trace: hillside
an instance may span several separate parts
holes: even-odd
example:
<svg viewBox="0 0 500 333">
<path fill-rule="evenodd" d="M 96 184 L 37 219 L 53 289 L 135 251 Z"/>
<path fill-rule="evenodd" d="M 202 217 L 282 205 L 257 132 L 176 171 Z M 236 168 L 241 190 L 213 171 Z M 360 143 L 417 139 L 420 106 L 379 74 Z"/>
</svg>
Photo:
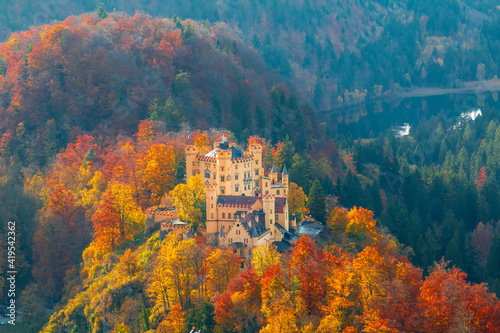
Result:
<svg viewBox="0 0 500 333">
<path fill-rule="evenodd" d="M 127 332 L 186 332 L 194 326 L 208 332 L 341 332 L 428 332 L 461 331 L 496 332 L 500 319 L 500 227 L 500 118 L 498 114 L 499 10 L 493 1 L 421 0 L 390 1 L 214 0 L 137 1 L 108 0 L 96 11 L 94 1 L 70 0 L 0 2 L 0 32 L 6 37 L 0 47 L 0 219 L 18 221 L 16 259 L 20 304 L 32 314 L 17 329 L 31 332 Z M 224 135 L 243 149 L 253 143 L 263 144 L 262 167 L 288 170 L 290 181 L 290 218 L 311 215 L 329 229 L 314 241 L 303 236 L 289 252 L 278 254 L 272 246 L 258 247 L 258 259 L 243 271 L 238 254 L 202 237 L 206 221 L 204 180 L 199 177 L 185 185 L 185 146 L 194 145 L 206 152 Z M 143 231 L 145 210 L 182 208 L 182 218 L 190 223 L 181 234 L 172 233 L 161 243 L 157 232 Z M 378 129 L 370 124 L 414 119 L 405 136 L 396 136 L 391 125 Z M 475 93 L 471 98 L 431 99 L 402 99 L 416 94 L 437 95 L 444 93 Z M 0 231 L 0 268 L 6 266 L 5 225 Z M 340 129 L 344 126 L 369 128 L 367 136 Z M 1 297 L 7 298 L 5 280 L 0 276 Z M 464 112 L 472 108 L 480 115 L 469 120 Z"/>
<path fill-rule="evenodd" d="M 67 305 L 52 316 L 42 332 L 82 332 L 111 330 L 115 332 L 187 332 L 193 327 L 208 332 L 332 332 L 332 330 L 347 332 L 388 332 L 392 331 L 439 332 L 449 329 L 495 332 L 500 322 L 500 303 L 494 295 L 488 294 L 484 285 L 472 285 L 465 280 L 465 274 L 454 268 L 446 268 L 444 261 L 436 264 L 429 276 L 423 279 L 422 273 L 399 254 L 398 246 L 390 236 L 379 233 L 369 211 L 354 208 L 349 213 L 338 210 L 328 224 L 334 228 L 334 238 L 345 245 L 320 248 L 307 236 L 296 243 L 291 253 L 279 254 L 271 245 L 257 247 L 252 267 L 240 272 L 238 255 L 229 250 L 217 249 L 205 243 L 203 237 L 183 239 L 180 233 L 170 233 L 161 243 L 156 234 L 132 251 L 108 253 L 101 261 L 85 254 L 82 275 L 82 285 L 74 287 Z"/>
<path fill-rule="evenodd" d="M 14 156 L 12 163 L 27 166 L 31 164 L 43 166 L 61 148 L 84 132 L 97 131 L 98 135 L 106 136 L 134 132 L 140 120 L 150 117 L 164 121 L 168 130 L 184 128 L 208 129 L 212 127 L 229 129 L 245 140 L 251 133 L 276 139 L 284 137 L 284 127 L 299 129 L 293 134 L 294 140 L 305 142 L 307 138 L 322 136 L 312 131 L 316 122 L 313 109 L 302 112 L 302 106 L 283 84 L 272 94 L 271 89 L 278 81 L 266 71 L 260 56 L 244 44 L 237 33 L 221 22 L 212 26 L 191 21 L 156 19 L 140 14 L 130 17 L 120 14 L 111 14 L 101 21 L 94 14 L 71 17 L 57 24 L 36 27 L 24 32 L 16 33 L 5 43 L 0 46 L 0 118 L 1 151 L 5 161 Z"/>
<path fill-rule="evenodd" d="M 137 9 L 159 17 L 171 17 L 175 14 L 183 19 L 207 20 L 211 22 L 223 22 L 241 31 L 246 45 L 251 45 L 261 54 L 269 68 L 273 69 L 298 91 L 300 98 L 305 98 L 321 110 L 328 110 L 335 107 L 362 102 L 366 99 L 383 93 L 396 91 L 401 87 L 458 87 L 464 82 L 485 78 L 489 79 L 498 74 L 498 41 L 500 37 L 495 28 L 498 24 L 500 11 L 494 1 L 466 1 L 450 0 L 435 2 L 431 0 L 408 0 L 402 1 L 384 0 L 316 1 L 288 0 L 279 2 L 263 0 L 200 1 L 196 0 L 176 1 L 127 1 L 105 0 L 104 5 L 110 11 L 122 11 L 132 16 Z M 17 1 L 13 4 L 4 3 L 4 15 L 10 14 L 1 22 L 10 22 L 2 28 L 4 39 L 13 30 L 26 28 L 32 24 L 39 25 L 95 9 L 95 4 L 89 1 L 61 0 L 46 1 Z M 484 68 L 478 71 L 478 64 L 485 64 Z"/>
</svg>

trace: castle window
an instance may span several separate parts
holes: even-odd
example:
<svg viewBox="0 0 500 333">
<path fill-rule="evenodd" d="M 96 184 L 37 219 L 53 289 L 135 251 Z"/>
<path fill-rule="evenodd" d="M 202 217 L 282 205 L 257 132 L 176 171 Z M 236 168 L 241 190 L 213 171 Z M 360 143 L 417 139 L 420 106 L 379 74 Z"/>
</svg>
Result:
<svg viewBox="0 0 500 333">
<path fill-rule="evenodd" d="M 239 192 L 239 185 L 235 185 L 235 192 Z"/>
<path fill-rule="evenodd" d="M 235 164 L 235 169 L 238 169 L 238 164 Z"/>
<path fill-rule="evenodd" d="M 194 165 L 192 166 L 196 166 L 196 162 L 191 163 Z"/>
<path fill-rule="evenodd" d="M 211 204 L 211 208 L 213 208 L 213 204 Z"/>
<path fill-rule="evenodd" d="M 222 183 L 223 182 L 225 181 L 224 176 L 221 176 L 220 178 Z"/>
<path fill-rule="evenodd" d="M 206 170 L 208 171 L 205 171 L 205 178 L 208 178 L 209 179 L 211 175 L 210 171 Z"/>
<path fill-rule="evenodd" d="M 193 170 L 192 173 L 193 176 L 196 175 L 197 171 L 196 173 L 196 170 Z"/>
<path fill-rule="evenodd" d="M 245 192 L 247 189 L 247 185 L 248 184 L 244 183 L 244 188 Z"/>
<path fill-rule="evenodd" d="M 275 220 L 278 221 L 278 214 L 275 214 Z"/>
<path fill-rule="evenodd" d="M 224 220 L 225 217 L 225 213 L 222 213 L 222 217 Z"/>
<path fill-rule="evenodd" d="M 248 243 L 248 239 L 246 237 L 244 240 L 244 243 Z"/>
<path fill-rule="evenodd" d="M 220 171 L 224 171 L 224 167 L 219 168 L 222 170 Z"/>
<path fill-rule="evenodd" d="M 268 182 L 267 183 L 266 181 L 265 186 L 268 187 Z"/>
<path fill-rule="evenodd" d="M 221 194 L 225 194 L 225 187 L 221 187 Z"/>
<path fill-rule="evenodd" d="M 270 224 L 273 224 L 273 220 L 271 218 L 270 220 Z M 271 234 L 272 236 L 272 233 Z"/>
<path fill-rule="evenodd" d="M 231 213 L 228 213 L 228 219 L 231 219 Z"/>
<path fill-rule="evenodd" d="M 284 189 L 284 194 L 286 194 L 286 189 Z"/>
<path fill-rule="evenodd" d="M 215 180 L 217 175 L 215 172 L 213 175 L 213 179 Z"/>
<path fill-rule="evenodd" d="M 255 175 L 258 176 L 259 174 L 259 169 L 256 169 L 255 171 Z"/>
<path fill-rule="evenodd" d="M 230 175 L 227 176 L 227 181 L 230 181 L 231 179 Z"/>
<path fill-rule="evenodd" d="M 238 174 L 236 172 L 235 176 L 235 180 L 238 180 Z"/>
<path fill-rule="evenodd" d="M 257 161 L 256 159 L 255 164 L 258 165 L 259 163 L 258 159 Z"/>
<path fill-rule="evenodd" d="M 212 220 L 214 218 L 214 214 L 212 212 L 211 216 Z"/>
<path fill-rule="evenodd" d="M 277 190 L 277 193 L 275 194 L 280 195 L 280 190 Z"/>
<path fill-rule="evenodd" d="M 269 194 L 269 191 L 265 191 L 265 194 Z"/>
</svg>

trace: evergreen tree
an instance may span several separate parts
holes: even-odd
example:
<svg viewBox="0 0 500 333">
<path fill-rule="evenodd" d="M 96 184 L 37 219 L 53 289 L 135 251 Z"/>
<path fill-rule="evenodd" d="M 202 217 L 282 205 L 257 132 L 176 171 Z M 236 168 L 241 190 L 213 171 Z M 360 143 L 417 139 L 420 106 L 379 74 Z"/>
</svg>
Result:
<svg viewBox="0 0 500 333">
<path fill-rule="evenodd" d="M 488 254 L 486 265 L 486 276 L 488 281 L 494 281 L 500 278 L 500 237 L 497 236 L 492 240 Z"/>
<path fill-rule="evenodd" d="M 277 166 L 280 171 L 282 170 L 284 166 L 291 167 L 293 162 L 293 157 L 295 153 L 295 148 L 293 143 L 289 137 L 288 133 L 283 141 L 283 145 L 279 155 L 279 159 L 277 162 Z"/>
<path fill-rule="evenodd" d="M 307 208 L 308 208 L 313 218 L 320 222 L 325 222 L 326 212 L 326 200 L 324 192 L 319 180 L 316 179 L 313 184 L 309 192 Z"/>
<path fill-rule="evenodd" d="M 190 22 L 188 20 L 188 22 L 185 27 L 184 31 L 182 33 L 182 37 L 185 41 L 186 40 L 191 37 L 195 34 L 195 32 L 194 28 Z"/>
<path fill-rule="evenodd" d="M 275 164 L 274 158 L 271 151 L 272 150 L 272 146 L 270 142 L 268 141 L 266 145 L 265 155 L 263 161 L 265 170 L 266 169 L 270 169 L 273 164 L 274 162 Z"/>
<path fill-rule="evenodd" d="M 197 331 L 208 332 L 213 332 L 216 324 L 215 319 L 215 309 L 212 303 L 207 302 L 203 302 L 199 308 L 190 310 L 186 314 L 186 325 L 187 331 L 191 331 L 192 327 L 195 327 Z"/>
<path fill-rule="evenodd" d="M 107 18 L 108 14 L 105 7 L 103 3 L 102 4 L 101 2 L 96 11 L 97 16 L 99 20 L 103 20 L 103 19 Z"/>
<path fill-rule="evenodd" d="M 296 153 L 293 158 L 293 162 L 291 167 L 289 168 L 290 180 L 294 182 L 298 185 L 303 188 L 306 193 L 311 189 L 311 184 L 313 180 L 312 169 L 312 162 L 311 158 L 307 153 L 303 155 Z"/>
<path fill-rule="evenodd" d="M 445 255 L 446 260 L 451 260 L 453 265 L 462 269 L 464 269 L 462 252 L 460 250 L 455 237 L 454 238 L 450 240 L 446 248 Z"/>
</svg>

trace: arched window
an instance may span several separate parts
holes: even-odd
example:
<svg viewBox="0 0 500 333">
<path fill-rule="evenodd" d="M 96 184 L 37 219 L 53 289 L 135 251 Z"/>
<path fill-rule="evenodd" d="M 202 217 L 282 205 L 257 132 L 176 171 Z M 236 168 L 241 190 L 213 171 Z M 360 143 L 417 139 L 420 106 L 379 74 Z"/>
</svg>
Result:
<svg viewBox="0 0 500 333">
<path fill-rule="evenodd" d="M 210 171 L 208 170 L 206 170 L 205 173 L 205 178 L 206 178 L 210 179 L 211 175 Z"/>
</svg>

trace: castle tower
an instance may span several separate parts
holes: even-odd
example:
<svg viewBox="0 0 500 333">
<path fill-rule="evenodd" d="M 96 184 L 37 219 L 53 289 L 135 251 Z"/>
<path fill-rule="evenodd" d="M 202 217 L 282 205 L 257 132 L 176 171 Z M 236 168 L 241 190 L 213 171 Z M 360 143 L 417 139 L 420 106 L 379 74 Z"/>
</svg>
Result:
<svg viewBox="0 0 500 333">
<path fill-rule="evenodd" d="M 260 177 L 264 175 L 263 163 L 262 154 L 263 149 L 262 145 L 258 144 L 251 144 L 249 147 L 249 152 L 254 156 L 253 159 L 253 167 L 254 171 L 253 178 L 256 181 L 255 184 L 260 184 Z"/>
<path fill-rule="evenodd" d="M 274 163 L 273 162 L 273 166 L 270 174 L 271 182 L 272 184 L 276 184 L 278 181 L 278 172 Z"/>
<path fill-rule="evenodd" d="M 274 210 L 275 204 L 275 200 L 273 196 L 271 195 L 264 195 L 262 196 L 263 206 L 263 210 L 265 214 L 265 228 L 269 230 L 270 228 L 273 233 L 273 237 L 274 235 L 274 222 L 275 224 L 274 218 L 275 214 Z"/>
<path fill-rule="evenodd" d="M 207 229 L 207 233 L 216 233 L 219 231 L 217 222 L 218 218 L 217 211 L 217 195 L 218 197 L 217 189 L 217 185 L 215 184 L 206 183 L 206 215 L 207 221 L 206 225 Z"/>
<path fill-rule="evenodd" d="M 232 172 L 231 168 L 232 164 L 232 151 L 228 149 L 221 149 L 216 151 L 217 166 L 218 176 L 217 183 L 219 186 L 219 195 L 233 195 L 232 190 L 232 183 L 230 179 L 228 182 L 228 176 L 231 177 Z"/>
<path fill-rule="evenodd" d="M 286 166 L 284 166 L 282 173 L 282 184 L 285 188 L 284 191 L 285 197 L 288 197 L 289 183 L 289 179 L 288 172 Z"/>
<path fill-rule="evenodd" d="M 189 177 L 198 173 L 199 173 L 198 162 L 197 158 L 198 152 L 198 147 L 193 145 L 192 145 L 185 147 L 186 161 L 186 182 Z"/>
</svg>

